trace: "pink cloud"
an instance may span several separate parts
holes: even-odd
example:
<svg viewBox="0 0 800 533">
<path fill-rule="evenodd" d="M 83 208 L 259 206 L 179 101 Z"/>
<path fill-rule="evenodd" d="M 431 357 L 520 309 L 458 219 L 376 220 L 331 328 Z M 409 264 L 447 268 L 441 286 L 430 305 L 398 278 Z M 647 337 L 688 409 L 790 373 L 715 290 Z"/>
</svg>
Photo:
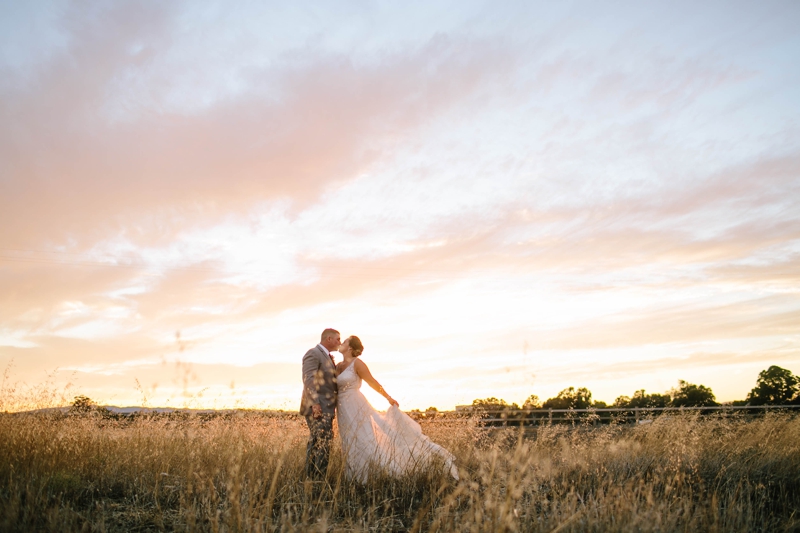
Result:
<svg viewBox="0 0 800 533">
<path fill-rule="evenodd" d="M 332 183 L 353 178 L 379 156 L 382 148 L 409 134 L 432 117 L 480 93 L 503 86 L 516 60 L 512 52 L 502 47 L 439 37 L 412 51 L 386 55 L 378 65 L 356 66 L 346 58 L 301 51 L 293 62 L 249 75 L 249 89 L 234 99 L 224 99 L 192 114 L 150 109 L 139 111 L 128 121 L 111 121 L 100 112 L 116 96 L 107 92 L 121 73 L 151 61 L 129 53 L 132 43 L 148 42 L 153 49 L 169 46 L 166 13 L 132 13 L 123 7 L 106 12 L 93 23 L 82 18 L 70 21 L 70 47 L 39 70 L 34 82 L 5 94 L 0 112 L 0 156 L 4 176 L 0 206 L 0 243 L 9 247 L 29 246 L 33 242 L 93 242 L 124 229 L 128 237 L 146 242 L 163 242 L 187 224 L 205 225 L 229 213 L 241 214 L 269 198 L 289 197 L 302 204 L 314 200 Z M 168 79 L 163 87 L 149 87 L 155 94 L 170 87 Z"/>
</svg>

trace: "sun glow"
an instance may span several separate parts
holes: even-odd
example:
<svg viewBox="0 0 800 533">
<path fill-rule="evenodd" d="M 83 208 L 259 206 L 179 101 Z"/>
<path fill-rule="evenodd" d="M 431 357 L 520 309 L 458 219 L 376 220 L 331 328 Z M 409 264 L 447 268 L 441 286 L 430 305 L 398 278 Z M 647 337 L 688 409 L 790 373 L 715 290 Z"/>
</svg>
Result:
<svg viewBox="0 0 800 533">
<path fill-rule="evenodd" d="M 710 386 L 722 401 L 745 398 L 760 370 L 775 364 L 800 372 L 800 204 L 800 163 L 796 10 L 787 6 L 744 5 L 722 16 L 712 8 L 693 9 L 693 17 L 676 19 L 672 3 L 620 10 L 597 5 L 403 6 L 284 8 L 237 6 L 221 18 L 214 7 L 190 3 L 144 7 L 137 5 L 0 7 L 0 173 L 0 360 L 11 383 L 73 388 L 101 403 L 296 409 L 300 399 L 300 360 L 326 326 L 361 336 L 372 372 L 406 408 L 447 408 L 492 396 L 519 403 L 533 393 L 544 399 L 569 386 L 586 386 L 602 401 L 638 390 L 665 392 L 682 379 Z"/>
</svg>

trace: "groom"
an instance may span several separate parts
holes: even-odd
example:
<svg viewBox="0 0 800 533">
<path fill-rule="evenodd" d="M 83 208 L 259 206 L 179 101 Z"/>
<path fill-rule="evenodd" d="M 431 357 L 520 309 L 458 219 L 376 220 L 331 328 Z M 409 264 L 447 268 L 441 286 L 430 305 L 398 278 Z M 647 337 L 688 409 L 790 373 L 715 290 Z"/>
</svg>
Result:
<svg viewBox="0 0 800 533">
<path fill-rule="evenodd" d="M 305 354 L 302 363 L 303 393 L 300 408 L 300 414 L 305 416 L 310 432 L 307 448 L 306 463 L 306 476 L 318 480 L 323 478 L 327 472 L 331 441 L 333 436 L 332 425 L 335 414 L 337 391 L 335 364 L 330 352 L 338 350 L 341 343 L 339 332 L 329 328 L 322 332 L 320 343 Z"/>
</svg>

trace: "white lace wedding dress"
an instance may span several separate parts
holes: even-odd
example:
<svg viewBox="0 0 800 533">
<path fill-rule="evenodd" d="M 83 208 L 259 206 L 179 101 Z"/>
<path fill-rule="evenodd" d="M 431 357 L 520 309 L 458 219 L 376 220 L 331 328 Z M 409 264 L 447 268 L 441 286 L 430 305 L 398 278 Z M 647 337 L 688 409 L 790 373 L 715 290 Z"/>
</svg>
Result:
<svg viewBox="0 0 800 533">
<path fill-rule="evenodd" d="M 454 456 L 422 433 L 420 425 L 395 406 L 391 406 L 385 414 L 375 410 L 360 390 L 362 382 L 352 363 L 337 377 L 338 389 L 337 412 L 338 425 L 345 462 L 346 477 L 365 483 L 371 468 L 377 468 L 397 477 L 418 468 L 427 468 L 434 457 L 440 457 L 453 477 L 459 479 Z"/>
</svg>

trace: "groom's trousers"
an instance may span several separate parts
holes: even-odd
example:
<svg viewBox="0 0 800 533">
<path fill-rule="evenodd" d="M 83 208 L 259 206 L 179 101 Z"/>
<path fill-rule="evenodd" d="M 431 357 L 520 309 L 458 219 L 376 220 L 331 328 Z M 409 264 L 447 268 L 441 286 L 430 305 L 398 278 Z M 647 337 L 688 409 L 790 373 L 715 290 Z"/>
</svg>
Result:
<svg viewBox="0 0 800 533">
<path fill-rule="evenodd" d="M 306 465 L 306 476 L 315 479 L 321 479 L 325 477 L 328 467 L 331 443 L 333 436 L 333 431 L 332 426 L 334 417 L 333 413 L 323 413 L 320 418 L 314 418 L 311 414 L 305 417 L 309 428 L 310 434 L 307 446 Z"/>
</svg>

